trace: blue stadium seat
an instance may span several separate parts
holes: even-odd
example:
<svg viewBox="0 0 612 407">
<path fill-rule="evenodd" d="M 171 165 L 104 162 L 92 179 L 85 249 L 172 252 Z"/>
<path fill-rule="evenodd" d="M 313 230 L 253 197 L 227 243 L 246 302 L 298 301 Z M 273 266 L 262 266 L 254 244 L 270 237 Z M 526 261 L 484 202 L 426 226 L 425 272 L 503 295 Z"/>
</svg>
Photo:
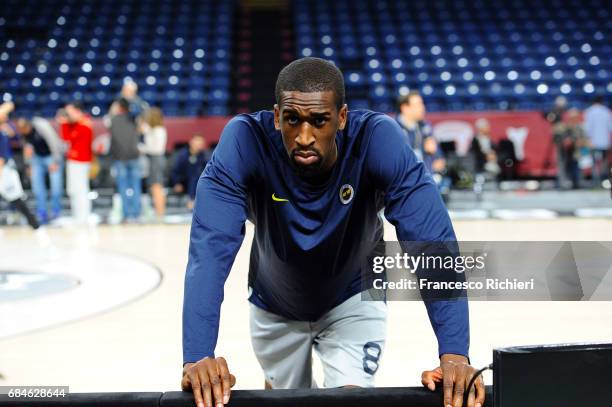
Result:
<svg viewBox="0 0 612 407">
<path fill-rule="evenodd" d="M 91 112 L 105 113 L 111 101 L 115 98 L 124 78 L 129 76 L 139 84 L 142 98 L 153 104 L 168 105 L 167 115 L 195 115 L 204 112 L 209 93 L 216 91 L 222 95 L 214 111 L 228 111 L 227 107 L 230 88 L 232 25 L 234 2 L 221 2 L 208 0 L 174 3 L 164 0 L 151 0 L 144 9 L 131 3 L 118 0 L 95 0 L 74 6 L 74 2 L 59 0 L 46 2 L 5 0 L 0 3 L 0 82 L 17 103 L 20 112 L 38 112 L 53 116 L 61 103 L 75 96 L 82 98 Z M 27 30 L 41 33 L 29 36 L 11 34 Z M 210 89 L 210 74 L 220 77 L 214 79 L 215 89 Z"/>
<path fill-rule="evenodd" d="M 608 10 L 601 0 L 574 1 L 568 0 L 554 0 L 553 6 L 538 2 L 492 0 L 475 4 L 437 0 L 412 1 L 408 0 L 338 0 L 329 5 L 323 0 L 297 0 L 294 6 L 297 29 L 296 56 L 305 56 L 303 49 L 308 48 L 308 56 L 323 56 L 316 27 L 324 23 L 331 41 L 326 44 L 338 54 L 338 66 L 344 70 L 348 95 L 358 95 L 358 105 L 383 110 L 391 105 L 402 85 L 425 89 L 429 110 L 503 108 L 529 106 L 536 109 L 548 108 L 553 98 L 560 93 L 570 96 L 574 104 L 586 104 L 593 95 L 583 90 L 611 88 L 609 74 L 612 63 L 612 49 L 604 34 L 612 28 Z M 393 88 L 381 95 L 371 92 L 372 86 L 393 84 Z"/>
</svg>

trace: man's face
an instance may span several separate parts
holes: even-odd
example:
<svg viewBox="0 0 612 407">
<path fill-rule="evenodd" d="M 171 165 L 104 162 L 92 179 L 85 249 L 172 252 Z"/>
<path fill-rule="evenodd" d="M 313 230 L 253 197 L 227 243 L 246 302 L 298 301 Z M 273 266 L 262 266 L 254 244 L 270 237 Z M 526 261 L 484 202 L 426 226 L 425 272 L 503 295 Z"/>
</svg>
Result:
<svg viewBox="0 0 612 407">
<path fill-rule="evenodd" d="M 136 84 L 132 82 L 125 82 L 123 86 L 121 92 L 121 96 L 129 100 L 135 98 L 138 89 Z"/>
<path fill-rule="evenodd" d="M 490 127 L 489 125 L 481 125 L 478 130 L 481 135 L 490 136 L 491 132 Z"/>
<path fill-rule="evenodd" d="M 79 109 L 73 105 L 69 104 L 65 106 L 65 108 L 66 114 L 70 122 L 75 123 L 82 119 L 83 114 L 80 109 Z"/>
<path fill-rule="evenodd" d="M 189 143 L 190 149 L 193 154 L 197 154 L 204 150 L 205 143 L 203 138 L 199 136 L 196 136 L 191 139 Z"/>
<path fill-rule="evenodd" d="M 408 120 L 414 122 L 421 121 L 424 119 L 426 110 L 422 97 L 419 95 L 411 95 L 408 100 L 408 103 L 405 103 L 400 106 L 400 111 L 402 115 Z"/>
<path fill-rule="evenodd" d="M 275 128 L 281 131 L 284 145 L 291 163 L 298 175 L 306 178 L 323 174 L 329 171 L 335 163 L 337 156 L 335 137 L 338 130 L 343 130 L 346 124 L 348 106 L 344 105 L 338 112 L 333 91 L 313 92 L 286 91 L 282 93 L 280 105 L 274 105 L 275 123 Z"/>
<path fill-rule="evenodd" d="M 413 117 L 415 121 L 421 121 L 424 119 L 426 110 L 423 99 L 420 95 L 412 95 L 410 98 L 410 106 L 412 111 Z"/>
<path fill-rule="evenodd" d="M 16 127 L 19 134 L 23 136 L 28 136 L 30 133 L 32 128 L 30 124 L 25 120 L 23 119 L 19 119 L 16 123 Z"/>
</svg>

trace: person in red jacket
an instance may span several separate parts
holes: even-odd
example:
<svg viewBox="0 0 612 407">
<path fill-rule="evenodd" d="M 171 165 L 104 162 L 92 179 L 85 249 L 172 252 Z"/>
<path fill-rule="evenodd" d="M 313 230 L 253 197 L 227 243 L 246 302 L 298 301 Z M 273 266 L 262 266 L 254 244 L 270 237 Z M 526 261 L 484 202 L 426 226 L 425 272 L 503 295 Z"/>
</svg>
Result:
<svg viewBox="0 0 612 407">
<path fill-rule="evenodd" d="M 91 204 L 88 195 L 90 190 L 89 181 L 89 175 L 92 158 L 92 147 L 93 133 L 91 120 L 84 112 L 81 102 L 69 102 L 58 114 L 56 119 L 60 125 L 61 136 L 69 145 L 67 156 L 66 176 L 67 180 L 67 193 L 70 198 L 70 202 L 73 215 L 76 222 L 80 224 L 87 224 L 91 209 Z"/>
</svg>

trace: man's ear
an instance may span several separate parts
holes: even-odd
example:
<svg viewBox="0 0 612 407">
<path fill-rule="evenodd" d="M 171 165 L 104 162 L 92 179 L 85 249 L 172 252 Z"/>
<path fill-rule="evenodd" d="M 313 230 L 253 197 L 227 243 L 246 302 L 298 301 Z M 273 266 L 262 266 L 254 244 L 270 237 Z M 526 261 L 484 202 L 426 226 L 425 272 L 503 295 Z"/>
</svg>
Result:
<svg viewBox="0 0 612 407">
<path fill-rule="evenodd" d="M 348 108 L 347 104 L 344 104 L 340 110 L 339 113 L 339 130 L 344 130 L 346 124 L 347 118 Z"/>
<path fill-rule="evenodd" d="M 274 125 L 276 130 L 280 130 L 280 109 L 278 104 L 275 104 L 274 107 Z"/>
</svg>

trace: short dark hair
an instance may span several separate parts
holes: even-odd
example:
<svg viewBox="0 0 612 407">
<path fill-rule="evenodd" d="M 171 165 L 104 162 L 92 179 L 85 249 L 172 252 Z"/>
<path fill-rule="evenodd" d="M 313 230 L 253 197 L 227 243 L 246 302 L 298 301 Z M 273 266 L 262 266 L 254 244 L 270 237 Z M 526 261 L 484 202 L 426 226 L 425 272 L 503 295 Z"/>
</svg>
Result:
<svg viewBox="0 0 612 407">
<path fill-rule="evenodd" d="M 397 105 L 398 109 L 400 109 L 402 105 L 406 104 L 409 105 L 410 103 L 410 98 L 414 96 L 421 96 L 419 91 L 415 90 L 412 90 L 406 94 L 399 96 L 397 100 Z"/>
<path fill-rule="evenodd" d="M 280 105 L 282 92 L 289 91 L 296 91 L 308 93 L 315 92 L 332 91 L 334 94 L 335 104 L 339 111 L 345 103 L 345 91 L 343 74 L 335 65 L 323 59 L 311 57 L 295 60 L 281 70 L 277 78 L 275 89 L 275 93 L 276 103 Z"/>
<path fill-rule="evenodd" d="M 600 94 L 601 95 L 596 95 L 593 100 L 593 103 L 598 104 L 603 104 L 604 102 L 604 96 Z"/>
</svg>

